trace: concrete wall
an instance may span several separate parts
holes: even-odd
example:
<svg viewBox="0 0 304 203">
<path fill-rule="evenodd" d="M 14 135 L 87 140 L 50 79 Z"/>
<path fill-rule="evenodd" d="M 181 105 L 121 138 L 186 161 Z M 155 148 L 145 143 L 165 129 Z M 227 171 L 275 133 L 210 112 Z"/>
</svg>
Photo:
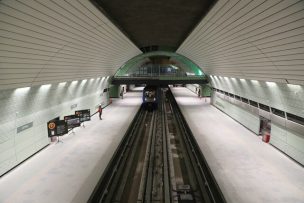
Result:
<svg viewBox="0 0 304 203">
<path fill-rule="evenodd" d="M 298 116 L 304 117 L 304 86 L 264 82 L 241 79 L 227 78 L 212 76 L 212 86 L 218 89 L 261 103 Z M 298 130 L 299 128 L 288 127 L 287 123 L 292 123 L 301 127 L 300 125 L 282 118 L 282 122 L 272 122 L 271 127 L 271 136 L 270 143 L 300 163 L 304 165 L 304 131 Z M 217 92 L 214 92 L 212 98 L 212 104 L 236 120 L 255 133 L 258 134 L 259 130 L 259 115 L 245 108 L 242 108 L 232 101 L 232 99 L 227 99 L 227 97 Z"/>
<path fill-rule="evenodd" d="M 90 109 L 92 114 L 96 111 L 96 106 L 101 103 L 104 107 L 108 102 L 108 93 L 104 93 L 103 90 L 108 87 L 108 80 L 105 76 L 104 78 L 99 78 L 62 83 L 53 84 L 23 88 L 4 90 L 0 90 L 0 111 L 2 115 L 0 122 L 0 175 L 1 175 L 27 158 L 45 146 L 50 142 L 47 133 L 47 122 L 52 119 L 58 116 L 62 119 L 64 115 L 74 114 L 74 110 L 86 109 Z M 24 130 L 21 130 L 22 126 Z"/>
</svg>

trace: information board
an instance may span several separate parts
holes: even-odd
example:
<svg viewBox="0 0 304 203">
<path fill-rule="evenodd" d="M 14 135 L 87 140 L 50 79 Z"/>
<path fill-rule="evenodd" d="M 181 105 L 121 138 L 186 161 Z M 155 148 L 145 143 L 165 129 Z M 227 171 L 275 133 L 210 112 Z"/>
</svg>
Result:
<svg viewBox="0 0 304 203">
<path fill-rule="evenodd" d="M 50 137 L 57 136 L 61 136 L 67 133 L 68 133 L 68 128 L 67 123 L 63 120 L 52 120 L 47 123 L 48 131 L 48 136 Z"/>
<path fill-rule="evenodd" d="M 69 116 L 64 116 L 64 120 L 66 121 L 68 128 L 69 129 L 77 127 L 79 127 L 81 123 L 80 122 L 80 118 L 76 115 L 67 115 Z"/>
<path fill-rule="evenodd" d="M 75 111 L 75 115 L 79 117 L 81 123 L 86 121 L 90 121 L 91 119 L 90 109 L 87 109 L 83 110 L 79 110 Z"/>
</svg>

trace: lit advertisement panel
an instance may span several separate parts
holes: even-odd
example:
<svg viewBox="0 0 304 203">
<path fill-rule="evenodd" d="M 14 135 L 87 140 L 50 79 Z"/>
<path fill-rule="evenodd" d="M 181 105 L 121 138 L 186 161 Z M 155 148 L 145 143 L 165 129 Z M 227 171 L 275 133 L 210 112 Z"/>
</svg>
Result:
<svg viewBox="0 0 304 203">
<path fill-rule="evenodd" d="M 86 121 L 90 121 L 91 119 L 90 109 L 87 109 L 83 110 L 79 110 L 75 111 L 75 115 L 79 117 L 81 123 Z"/>
<path fill-rule="evenodd" d="M 75 128 L 75 127 L 79 127 L 81 123 L 80 120 L 80 118 L 78 116 L 74 115 L 67 115 L 69 116 L 64 116 L 64 119 L 67 124 L 69 130 L 70 129 Z"/>
<path fill-rule="evenodd" d="M 63 120 L 52 120 L 47 123 L 48 131 L 48 136 L 50 137 L 57 136 L 61 136 L 68 133 L 68 128 L 67 123 Z"/>
</svg>

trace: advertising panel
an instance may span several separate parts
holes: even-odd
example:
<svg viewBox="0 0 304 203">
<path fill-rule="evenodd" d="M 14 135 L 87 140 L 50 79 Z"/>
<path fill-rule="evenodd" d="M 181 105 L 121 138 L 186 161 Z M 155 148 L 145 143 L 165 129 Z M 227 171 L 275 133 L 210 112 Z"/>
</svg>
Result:
<svg viewBox="0 0 304 203">
<path fill-rule="evenodd" d="M 90 121 L 91 119 L 90 109 L 86 109 L 84 110 L 79 110 L 75 111 L 75 115 L 78 117 L 79 117 L 81 123 L 86 121 Z"/>
<path fill-rule="evenodd" d="M 81 123 L 80 122 L 80 118 L 78 116 L 74 115 L 67 115 L 69 116 L 64 116 L 64 121 L 67 123 L 68 129 L 75 128 L 75 127 L 79 127 Z"/>
<path fill-rule="evenodd" d="M 63 120 L 52 120 L 47 123 L 48 131 L 48 136 L 50 137 L 57 136 L 61 136 L 67 133 L 68 133 L 68 128 L 67 123 Z"/>
</svg>

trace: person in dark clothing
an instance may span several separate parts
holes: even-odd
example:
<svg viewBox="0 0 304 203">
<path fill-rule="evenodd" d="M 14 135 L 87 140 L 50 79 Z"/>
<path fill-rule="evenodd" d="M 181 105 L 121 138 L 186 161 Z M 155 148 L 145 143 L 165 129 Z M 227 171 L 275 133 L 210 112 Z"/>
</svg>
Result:
<svg viewBox="0 0 304 203">
<path fill-rule="evenodd" d="M 102 107 L 103 106 L 99 105 L 98 111 L 99 113 L 99 117 L 101 121 L 102 119 L 101 117 L 102 113 Z"/>
</svg>

